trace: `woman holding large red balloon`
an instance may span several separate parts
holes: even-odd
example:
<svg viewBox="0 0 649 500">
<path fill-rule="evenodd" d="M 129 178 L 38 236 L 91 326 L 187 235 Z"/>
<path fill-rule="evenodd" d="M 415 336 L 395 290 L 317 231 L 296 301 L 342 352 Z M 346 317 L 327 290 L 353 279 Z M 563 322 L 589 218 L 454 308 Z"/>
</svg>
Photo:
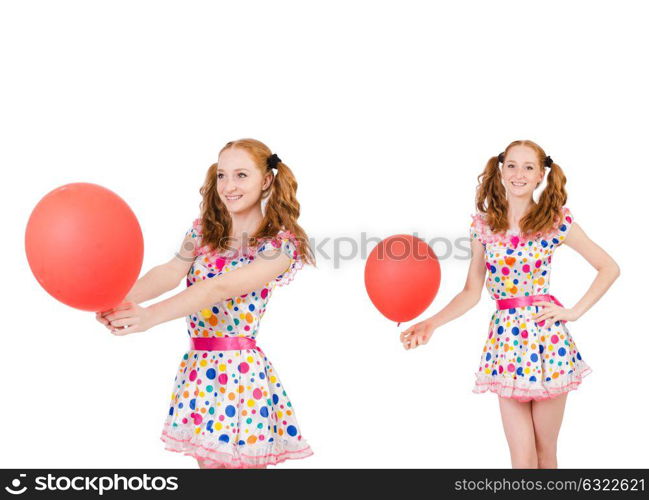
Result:
<svg viewBox="0 0 649 500">
<path fill-rule="evenodd" d="M 562 169 L 533 141 L 514 141 L 500 154 L 491 158 L 480 178 L 476 199 L 478 214 L 474 215 L 470 230 L 472 256 L 465 288 L 441 311 L 402 332 L 401 339 L 405 349 L 412 349 L 428 342 L 435 329 L 462 315 L 478 303 L 488 273 L 486 288 L 498 307 L 492 316 L 473 391 L 480 394 L 490 390 L 498 395 L 503 425 L 510 449 L 512 466 L 516 468 L 557 468 L 557 440 L 568 392 L 577 388 L 591 370 L 580 354 L 565 323 L 579 318 L 600 298 L 619 275 L 619 268 L 613 259 L 589 239 L 573 219 L 570 210 L 564 206 L 567 196 L 565 189 L 566 178 Z M 549 291 L 551 264 L 555 250 L 564 243 L 573 248 L 598 269 L 598 276 L 584 297 L 573 308 L 565 308 Z M 536 204 L 532 194 L 544 178 L 545 168 L 549 169 L 547 184 Z"/>
<path fill-rule="evenodd" d="M 141 233 L 133 216 L 114 198 L 102 204 L 111 207 L 91 228 L 84 220 L 97 211 L 97 195 L 107 196 L 96 188 L 69 210 L 72 219 L 58 220 L 57 231 L 50 231 L 48 245 L 54 241 L 66 247 L 60 251 L 61 260 L 69 264 L 56 272 L 44 266 L 49 255 L 39 255 L 32 266 L 50 273 L 42 284 L 72 306 L 86 309 L 98 306 L 97 319 L 117 336 L 146 331 L 164 322 L 185 316 L 190 344 L 183 356 L 173 384 L 173 394 L 161 434 L 166 449 L 195 457 L 201 468 L 261 468 L 287 460 L 309 457 L 313 452 L 299 430 L 294 409 L 274 368 L 256 343 L 260 321 L 275 287 L 288 284 L 304 263 L 315 264 L 305 231 L 297 223 L 301 208 L 296 198 L 297 183 L 291 169 L 264 144 L 252 138 L 228 142 L 220 152 L 218 161 L 209 168 L 201 192 L 201 215 L 187 232 L 178 252 L 169 262 L 154 268 L 133 284 L 142 260 Z M 144 307 L 139 304 L 174 289 L 185 276 L 188 285 L 184 291 L 166 300 Z M 89 264 L 93 271 L 108 263 L 106 273 L 62 276 L 74 270 L 74 263 Z M 45 232 L 49 220 L 43 216 L 36 234 Z M 30 238 L 29 248 L 32 253 L 40 241 Z M 81 285 L 94 281 L 91 292 Z M 267 200 L 264 211 L 261 200 Z"/>
</svg>

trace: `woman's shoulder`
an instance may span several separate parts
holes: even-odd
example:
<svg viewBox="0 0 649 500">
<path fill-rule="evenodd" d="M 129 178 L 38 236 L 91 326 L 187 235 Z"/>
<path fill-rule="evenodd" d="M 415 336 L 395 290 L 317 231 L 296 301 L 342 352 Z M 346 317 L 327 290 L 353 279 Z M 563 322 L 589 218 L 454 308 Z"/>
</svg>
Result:
<svg viewBox="0 0 649 500">
<path fill-rule="evenodd" d="M 277 232 L 274 237 L 270 238 L 265 244 L 273 248 L 280 249 L 283 254 L 287 255 L 290 259 L 289 267 L 281 274 L 275 278 L 274 282 L 279 286 L 285 286 L 293 280 L 297 271 L 304 267 L 304 263 L 299 250 L 300 242 L 294 233 L 282 226 Z"/>
<path fill-rule="evenodd" d="M 213 249 L 208 245 L 203 245 L 203 241 L 202 236 L 203 236 L 202 225 L 202 218 L 199 217 L 194 219 L 190 228 L 186 231 L 186 236 L 191 236 L 194 243 L 195 249 L 196 247 L 195 254 L 198 255 L 205 255 L 209 254 L 211 256 L 219 254 L 220 253 Z"/>
<path fill-rule="evenodd" d="M 561 207 L 558 215 L 554 217 L 554 222 L 551 228 L 545 233 L 549 236 L 555 235 L 562 232 L 567 230 L 572 224 L 573 220 L 572 211 L 565 205 Z"/>
<path fill-rule="evenodd" d="M 481 212 L 474 212 L 470 214 L 471 220 L 471 226 L 473 226 L 477 228 L 482 228 L 486 223 L 486 214 L 485 214 Z"/>
<path fill-rule="evenodd" d="M 574 220 L 572 212 L 565 204 L 561 209 L 561 213 L 556 219 L 554 224 L 550 232 L 550 236 L 556 245 L 560 245 L 564 240 L 573 224 Z"/>
<path fill-rule="evenodd" d="M 190 238 L 192 243 L 194 247 L 194 253 L 198 255 L 198 251 L 202 245 L 201 240 L 202 233 L 201 228 L 201 220 L 202 219 L 198 218 L 193 221 L 191 225 L 185 234 L 185 238 Z"/>
<path fill-rule="evenodd" d="M 486 214 L 479 212 L 475 212 L 470 214 L 471 217 L 470 232 L 471 239 L 477 239 L 484 245 L 499 240 L 499 236 L 495 233 L 493 233 L 487 221 Z"/>
<path fill-rule="evenodd" d="M 279 248 L 290 249 L 291 253 L 296 252 L 296 251 L 300 244 L 299 240 L 294 233 L 282 226 L 275 234 L 274 236 L 264 238 L 259 242 L 258 251 L 263 251 L 272 248 Z"/>
<path fill-rule="evenodd" d="M 562 223 L 565 223 L 572 224 L 573 220 L 573 216 L 571 211 L 568 207 L 564 205 L 561 210 L 562 212 Z"/>
</svg>

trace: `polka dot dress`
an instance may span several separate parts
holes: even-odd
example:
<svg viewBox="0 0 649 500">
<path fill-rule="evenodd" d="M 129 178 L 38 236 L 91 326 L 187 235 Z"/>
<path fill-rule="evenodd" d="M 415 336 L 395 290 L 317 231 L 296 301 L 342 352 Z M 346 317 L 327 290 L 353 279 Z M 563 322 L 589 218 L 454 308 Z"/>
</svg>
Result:
<svg viewBox="0 0 649 500">
<path fill-rule="evenodd" d="M 261 350 L 257 348 L 223 351 L 189 350 L 183 355 L 173 385 L 170 405 L 161 436 L 167 450 L 183 453 L 205 461 L 207 467 L 246 468 L 279 463 L 289 459 L 299 459 L 312 455 L 311 449 L 301 434 L 293 407 L 275 369 Z M 280 231 L 275 238 L 264 241 L 249 253 L 227 254 L 212 252 L 200 243 L 201 232 L 200 219 L 196 219 L 188 234 L 195 238 L 196 258 L 187 276 L 187 286 L 206 279 L 214 278 L 252 262 L 256 254 L 272 247 L 278 247 L 291 258 L 291 265 L 285 272 L 261 288 L 250 293 L 218 303 L 186 318 L 189 337 L 244 337 L 256 339 L 260 323 L 275 286 L 288 284 L 303 264 L 296 250 L 298 243 L 293 234 L 287 231 Z"/>
<path fill-rule="evenodd" d="M 496 310 L 491 317 L 487 338 L 476 377 L 473 393 L 483 393 L 489 390 L 505 397 L 525 401 L 547 399 L 576 388 L 591 370 L 582 358 L 564 322 L 534 321 L 532 315 L 543 310 L 541 306 L 524 306 L 505 310 Z M 556 221 L 552 229 L 546 234 L 537 234 L 529 238 L 511 230 L 504 233 L 493 233 L 486 222 L 486 215 L 474 213 L 470 231 L 471 240 L 477 239 L 483 244 L 487 271 L 486 288 L 493 300 L 550 293 L 551 263 L 554 252 L 563 242 L 573 223 L 571 212 L 567 207 L 563 207 L 561 220 Z"/>
</svg>

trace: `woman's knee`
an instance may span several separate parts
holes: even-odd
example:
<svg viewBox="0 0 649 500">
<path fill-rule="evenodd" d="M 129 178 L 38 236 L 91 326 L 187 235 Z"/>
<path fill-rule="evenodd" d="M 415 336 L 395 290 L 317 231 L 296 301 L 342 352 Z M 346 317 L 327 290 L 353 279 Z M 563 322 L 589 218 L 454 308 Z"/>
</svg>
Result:
<svg viewBox="0 0 649 500">
<path fill-rule="evenodd" d="M 556 443 L 548 443 L 544 445 L 537 444 L 537 460 L 540 468 L 554 467 L 556 463 L 557 459 L 557 450 Z"/>
<path fill-rule="evenodd" d="M 538 459 L 536 450 L 532 447 L 518 448 L 520 449 L 511 450 L 511 459 L 513 468 L 537 468 L 538 464 Z"/>
</svg>

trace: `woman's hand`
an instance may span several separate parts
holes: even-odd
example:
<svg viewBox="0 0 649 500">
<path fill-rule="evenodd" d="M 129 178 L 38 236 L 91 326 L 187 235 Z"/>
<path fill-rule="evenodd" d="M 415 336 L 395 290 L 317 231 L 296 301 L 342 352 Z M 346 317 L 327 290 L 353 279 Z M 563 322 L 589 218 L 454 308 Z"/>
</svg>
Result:
<svg viewBox="0 0 649 500">
<path fill-rule="evenodd" d="M 156 324 L 155 320 L 151 311 L 131 301 L 123 302 L 115 308 L 101 313 L 103 319 L 109 322 L 107 326 L 114 335 L 122 336 L 128 334 L 146 331 Z"/>
<path fill-rule="evenodd" d="M 553 302 L 547 301 L 540 301 L 532 303 L 533 305 L 542 307 L 542 312 L 531 315 L 536 323 L 546 320 L 550 320 L 552 323 L 558 321 L 576 321 L 580 316 L 572 309 L 559 306 Z"/>
<path fill-rule="evenodd" d="M 403 345 L 406 350 L 416 348 L 417 346 L 427 344 L 435 329 L 432 318 L 417 323 L 401 333 L 400 338 Z"/>
</svg>

